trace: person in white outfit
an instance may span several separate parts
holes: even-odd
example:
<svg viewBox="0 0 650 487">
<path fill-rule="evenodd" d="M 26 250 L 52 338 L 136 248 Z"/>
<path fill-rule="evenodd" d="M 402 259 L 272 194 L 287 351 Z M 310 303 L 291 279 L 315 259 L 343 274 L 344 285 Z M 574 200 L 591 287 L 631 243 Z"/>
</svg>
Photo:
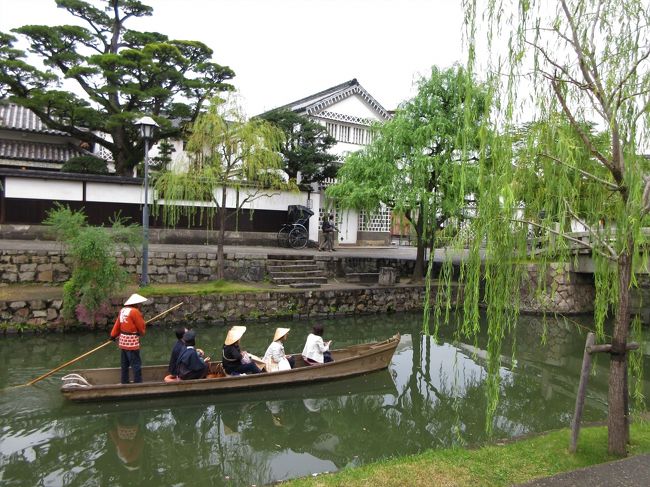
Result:
<svg viewBox="0 0 650 487">
<path fill-rule="evenodd" d="M 289 328 L 277 328 L 274 335 L 273 341 L 267 349 L 263 359 L 266 365 L 267 372 L 271 372 L 285 370 L 289 370 L 295 366 L 295 358 L 285 354 L 283 342 L 285 341 L 290 330 Z"/>
<path fill-rule="evenodd" d="M 312 332 L 308 335 L 302 354 L 303 359 L 308 365 L 312 365 L 326 363 L 333 361 L 329 349 L 331 342 L 331 340 L 324 342 L 322 337 L 323 333 L 323 327 L 320 323 L 313 326 Z"/>
</svg>

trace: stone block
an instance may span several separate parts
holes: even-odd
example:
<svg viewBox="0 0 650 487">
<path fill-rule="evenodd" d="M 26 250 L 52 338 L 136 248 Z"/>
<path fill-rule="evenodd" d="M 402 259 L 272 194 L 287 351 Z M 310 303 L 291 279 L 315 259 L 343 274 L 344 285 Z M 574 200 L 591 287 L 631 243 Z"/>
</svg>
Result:
<svg viewBox="0 0 650 487">
<path fill-rule="evenodd" d="M 32 272 L 22 272 L 18 274 L 18 278 L 20 282 L 33 282 L 36 276 L 35 272 L 31 271 Z"/>
<path fill-rule="evenodd" d="M 43 271 L 38 273 L 36 277 L 36 280 L 40 282 L 52 282 L 53 280 L 53 273 L 52 269 L 47 271 Z"/>
<path fill-rule="evenodd" d="M 45 302 L 42 300 L 32 300 L 34 301 L 29 301 L 29 307 L 33 310 L 43 310 L 47 307 L 46 306 Z"/>
<path fill-rule="evenodd" d="M 27 305 L 28 304 L 24 301 L 14 301 L 9 303 L 9 308 L 13 310 L 15 310 L 26 307 Z"/>
<path fill-rule="evenodd" d="M 46 317 L 47 321 L 53 321 L 57 319 L 58 318 L 58 314 L 56 310 L 52 308 L 48 308 L 46 312 Z"/>
</svg>

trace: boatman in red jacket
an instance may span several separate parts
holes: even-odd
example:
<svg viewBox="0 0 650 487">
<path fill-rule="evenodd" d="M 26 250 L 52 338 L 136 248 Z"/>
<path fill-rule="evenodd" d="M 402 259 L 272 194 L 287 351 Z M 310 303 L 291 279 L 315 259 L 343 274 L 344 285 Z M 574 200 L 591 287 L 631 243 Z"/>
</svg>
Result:
<svg viewBox="0 0 650 487">
<path fill-rule="evenodd" d="M 129 384 L 129 367 L 133 368 L 133 378 L 135 383 L 142 383 L 140 348 L 140 336 L 145 335 L 146 324 L 141 313 L 141 305 L 148 299 L 138 294 L 134 294 L 129 297 L 120 311 L 110 335 L 113 340 L 117 339 L 119 348 L 121 349 L 121 384 Z"/>
</svg>

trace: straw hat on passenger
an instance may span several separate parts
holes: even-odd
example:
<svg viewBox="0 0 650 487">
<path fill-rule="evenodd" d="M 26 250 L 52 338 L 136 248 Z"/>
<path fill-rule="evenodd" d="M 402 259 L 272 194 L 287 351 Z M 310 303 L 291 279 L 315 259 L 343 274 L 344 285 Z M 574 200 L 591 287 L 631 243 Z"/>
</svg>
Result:
<svg viewBox="0 0 650 487">
<path fill-rule="evenodd" d="M 140 304 L 145 302 L 149 300 L 148 299 L 138 294 L 132 294 L 126 301 L 124 304 L 125 306 L 134 305 Z"/>
<path fill-rule="evenodd" d="M 227 336 L 225 340 L 225 345 L 231 345 L 235 343 L 241 339 L 246 330 L 246 326 L 233 326 L 228 332 Z"/>
<path fill-rule="evenodd" d="M 274 336 L 273 341 L 276 341 L 280 339 L 286 335 L 290 330 L 290 328 L 277 328 Z"/>
</svg>

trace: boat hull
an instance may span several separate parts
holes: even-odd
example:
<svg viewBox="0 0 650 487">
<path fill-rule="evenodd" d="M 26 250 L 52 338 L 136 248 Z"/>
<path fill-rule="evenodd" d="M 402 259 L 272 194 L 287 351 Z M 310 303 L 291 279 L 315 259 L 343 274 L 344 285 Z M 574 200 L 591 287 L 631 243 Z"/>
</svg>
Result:
<svg viewBox="0 0 650 487">
<path fill-rule="evenodd" d="M 333 362 L 311 366 L 305 365 L 300 356 L 296 356 L 296 368 L 286 371 L 249 375 L 232 376 L 210 379 L 191 380 L 167 383 L 163 380 L 167 372 L 167 366 L 147 366 L 142 368 L 143 382 L 136 384 L 120 384 L 120 368 L 90 369 L 75 371 L 90 383 L 90 387 L 62 387 L 61 391 L 65 398 L 72 401 L 95 401 L 215 393 L 220 393 L 281 387 L 333 380 L 361 375 L 387 368 L 400 339 L 398 334 L 388 340 L 381 342 L 357 345 L 344 349 L 332 351 Z"/>
</svg>

